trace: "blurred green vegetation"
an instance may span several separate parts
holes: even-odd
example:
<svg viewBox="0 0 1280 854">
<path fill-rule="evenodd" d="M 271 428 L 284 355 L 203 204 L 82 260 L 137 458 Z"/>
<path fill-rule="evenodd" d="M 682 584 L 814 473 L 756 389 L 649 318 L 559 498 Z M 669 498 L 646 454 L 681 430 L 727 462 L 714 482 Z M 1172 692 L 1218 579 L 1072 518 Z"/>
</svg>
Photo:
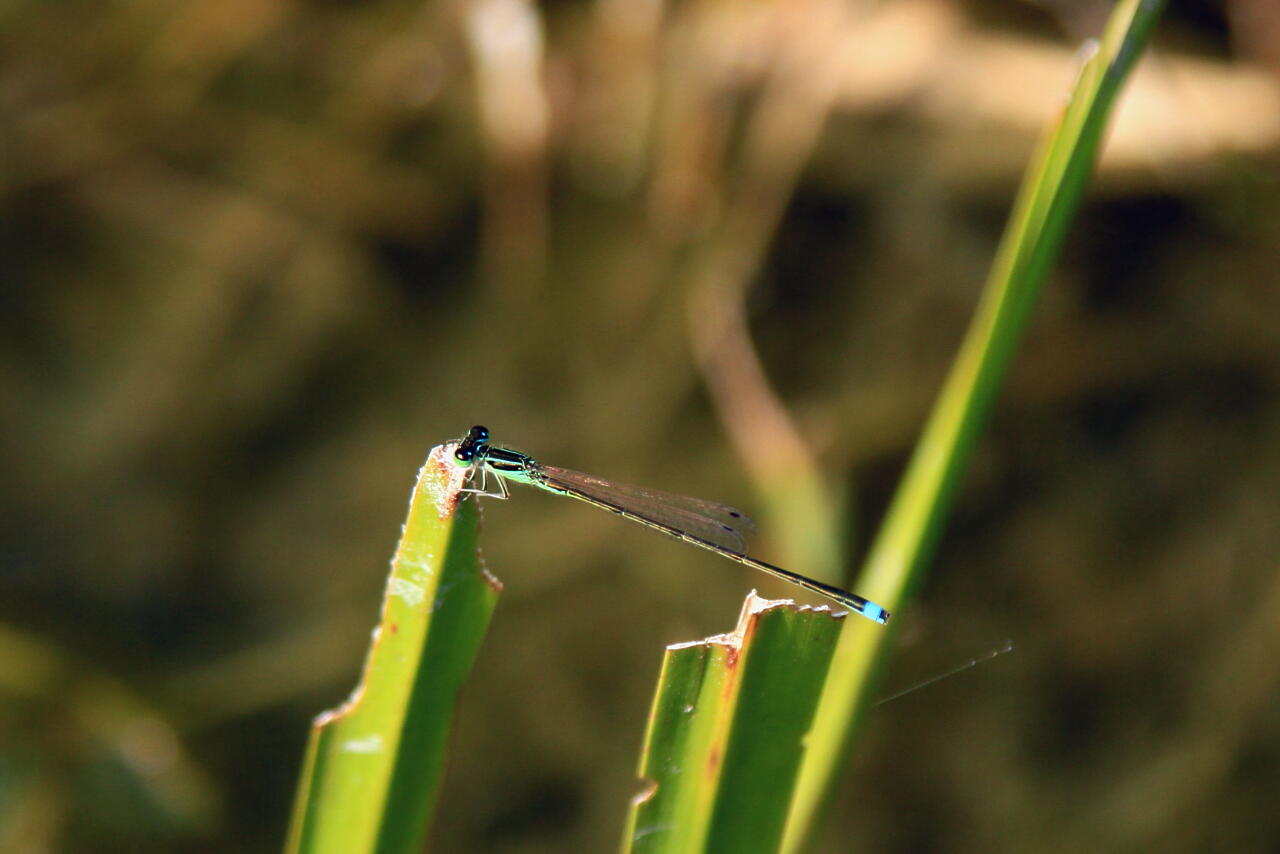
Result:
<svg viewBox="0 0 1280 854">
<path fill-rule="evenodd" d="M 279 851 L 309 719 L 353 686 L 415 471 L 429 448 L 479 421 L 545 462 L 759 509 L 761 555 L 833 579 L 857 564 L 967 323 L 1034 136 L 1061 103 L 1081 38 L 1096 33 L 1107 4 L 755 2 L 439 3 L 13 2 L 0 9 L 0 464 L 0 851 Z M 1175 5 L 1127 96 L 1092 193 L 1045 293 L 918 604 L 901 627 L 888 690 L 925 678 L 1012 639 L 1017 652 L 876 709 L 820 850 L 1271 850 L 1280 840 L 1272 795 L 1280 783 L 1278 512 L 1280 150 L 1280 19 L 1265 0 Z M 484 555 L 507 589 L 464 700 L 435 833 L 440 852 L 604 851 L 616 846 L 662 645 L 728 629 L 746 589 L 795 592 L 581 507 L 520 493 L 485 505 Z M 813 535 L 836 526 L 844 544 Z"/>
</svg>

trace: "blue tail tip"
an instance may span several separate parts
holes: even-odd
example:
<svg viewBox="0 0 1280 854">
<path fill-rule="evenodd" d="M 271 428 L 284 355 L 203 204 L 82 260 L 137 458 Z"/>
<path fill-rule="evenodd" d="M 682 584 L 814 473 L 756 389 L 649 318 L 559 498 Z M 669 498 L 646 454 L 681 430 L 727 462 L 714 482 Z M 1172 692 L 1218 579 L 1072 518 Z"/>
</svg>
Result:
<svg viewBox="0 0 1280 854">
<path fill-rule="evenodd" d="M 890 616 L 889 612 L 874 603 L 868 602 L 861 611 L 863 615 L 881 624 L 887 624 Z"/>
</svg>

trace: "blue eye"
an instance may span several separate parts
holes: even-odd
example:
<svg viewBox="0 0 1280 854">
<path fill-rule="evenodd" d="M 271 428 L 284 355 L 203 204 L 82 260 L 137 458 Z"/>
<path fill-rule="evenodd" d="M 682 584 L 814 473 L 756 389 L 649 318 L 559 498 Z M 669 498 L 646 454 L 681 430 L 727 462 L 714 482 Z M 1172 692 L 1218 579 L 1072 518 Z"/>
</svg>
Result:
<svg viewBox="0 0 1280 854">
<path fill-rule="evenodd" d="M 476 458 L 482 458 L 488 449 L 489 430 L 481 425 L 475 425 L 469 431 L 466 437 L 461 439 L 454 455 L 457 462 L 464 466 L 470 465 Z"/>
</svg>

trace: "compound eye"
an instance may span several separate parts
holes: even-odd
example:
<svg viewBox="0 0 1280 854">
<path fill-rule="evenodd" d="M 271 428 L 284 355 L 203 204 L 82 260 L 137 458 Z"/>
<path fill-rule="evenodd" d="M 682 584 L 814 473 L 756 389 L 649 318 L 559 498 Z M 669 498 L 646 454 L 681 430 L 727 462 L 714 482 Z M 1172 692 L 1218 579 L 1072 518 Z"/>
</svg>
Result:
<svg viewBox="0 0 1280 854">
<path fill-rule="evenodd" d="M 474 448 L 468 445 L 459 447 L 455 451 L 455 459 L 460 463 L 466 465 L 472 462 L 476 453 Z"/>
<path fill-rule="evenodd" d="M 487 442 L 490 436 L 490 432 L 485 426 L 479 425 L 474 425 L 469 432 L 469 438 L 474 441 Z"/>
</svg>

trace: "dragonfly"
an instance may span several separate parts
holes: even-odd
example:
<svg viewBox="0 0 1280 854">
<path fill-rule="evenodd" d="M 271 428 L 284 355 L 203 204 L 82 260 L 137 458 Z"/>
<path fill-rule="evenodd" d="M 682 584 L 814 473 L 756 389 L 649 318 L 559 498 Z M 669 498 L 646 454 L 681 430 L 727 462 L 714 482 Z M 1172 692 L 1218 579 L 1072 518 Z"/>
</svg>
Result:
<svg viewBox="0 0 1280 854">
<path fill-rule="evenodd" d="M 754 532 L 754 525 L 744 513 L 728 505 L 666 493 L 612 481 L 568 469 L 544 465 L 525 454 L 490 443 L 489 429 L 477 424 L 459 441 L 453 455 L 456 464 L 468 470 L 467 483 L 471 483 L 478 472 L 481 476 L 480 487 L 467 486 L 463 491 L 496 498 L 508 499 L 508 482 L 522 484 L 585 502 L 653 530 L 785 580 L 831 600 L 852 611 L 883 625 L 891 618 L 888 610 L 858 595 L 747 555 L 746 534 Z M 491 474 L 496 484 L 496 492 L 487 489 Z"/>
</svg>

